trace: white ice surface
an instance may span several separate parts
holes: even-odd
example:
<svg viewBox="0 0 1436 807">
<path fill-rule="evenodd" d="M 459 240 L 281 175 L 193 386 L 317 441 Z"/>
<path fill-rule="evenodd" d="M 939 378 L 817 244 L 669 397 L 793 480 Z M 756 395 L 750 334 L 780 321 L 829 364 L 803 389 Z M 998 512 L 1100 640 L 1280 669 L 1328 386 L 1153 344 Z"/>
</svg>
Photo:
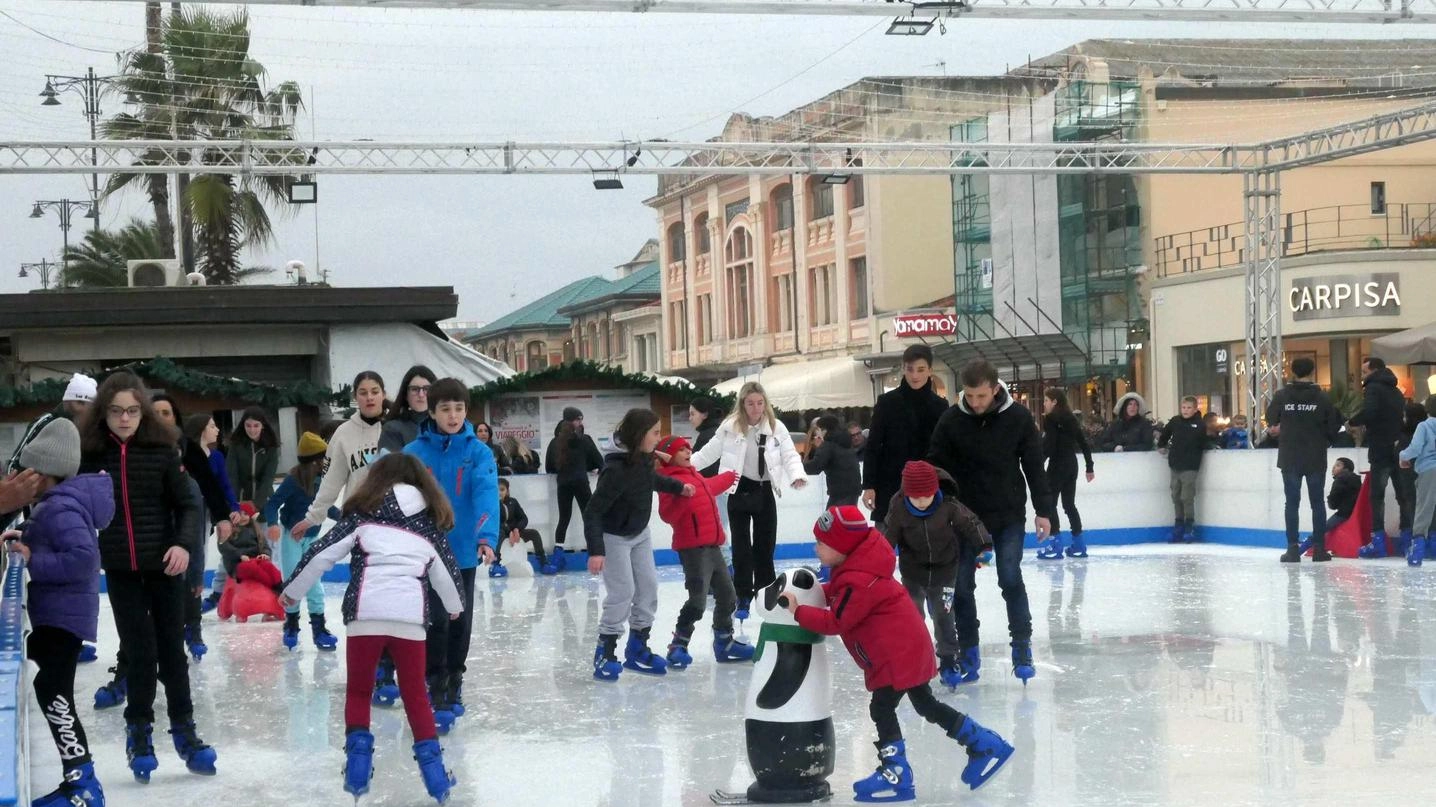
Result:
<svg viewBox="0 0 1436 807">
<path fill-rule="evenodd" d="M 965 758 L 956 744 L 904 706 L 900 711 L 917 780 L 918 805 L 1283 805 L 1340 803 L 1357 795 L 1368 804 L 1415 804 L 1428 796 L 1436 761 L 1431 712 L 1436 706 L 1436 569 L 1409 570 L 1397 560 L 1282 567 L 1272 551 L 1166 546 L 1095 549 L 1090 560 L 1046 564 L 1028 555 L 1023 564 L 1033 615 L 1037 676 L 1026 689 L 1010 675 L 1003 603 L 992 570 L 978 572 L 984 663 L 981 682 L 939 697 L 1013 741 L 1018 754 L 986 788 L 970 793 L 957 779 Z M 750 667 L 713 665 L 706 620 L 694 639 L 695 666 L 657 680 L 626 672 L 618 684 L 599 684 L 589 677 L 601 586 L 584 575 L 497 581 L 481 576 L 466 694 L 470 710 L 443 744 L 459 780 L 451 805 L 705 806 L 713 788 L 743 789 L 749 782 L 740 715 Z M 210 654 L 192 669 L 199 731 L 219 750 L 219 776 L 205 779 L 186 773 L 160 726 L 155 733 L 161 766 L 148 787 L 135 783 L 124 766 L 121 710 L 96 713 L 90 704 L 117 647 L 108 607 L 102 598 L 101 662 L 81 667 L 76 693 L 110 803 L 119 807 L 175 807 L 228 802 L 245 807 L 352 804 L 341 788 L 344 639 L 337 654 L 321 654 L 306 642 L 293 654 L 281 648 L 277 624 L 205 624 Z M 851 782 L 872 770 L 874 733 L 860 674 L 837 643 L 832 646 L 839 755 L 832 781 L 837 803 L 851 802 Z M 365 805 L 430 805 L 417 776 L 402 710 L 374 709 L 377 775 Z M 32 771 L 37 796 L 53 786 L 59 771 L 56 753 L 32 704 Z M 685 595 L 677 568 L 663 568 L 657 642 L 665 640 Z M 329 587 L 328 608 L 337 623 L 340 587 Z"/>
</svg>

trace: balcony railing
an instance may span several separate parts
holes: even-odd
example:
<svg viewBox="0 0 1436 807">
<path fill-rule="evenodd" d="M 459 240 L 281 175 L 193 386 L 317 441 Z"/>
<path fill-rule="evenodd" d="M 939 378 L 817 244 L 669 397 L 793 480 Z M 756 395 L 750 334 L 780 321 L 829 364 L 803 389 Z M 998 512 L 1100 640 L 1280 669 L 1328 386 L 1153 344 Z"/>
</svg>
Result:
<svg viewBox="0 0 1436 807">
<path fill-rule="evenodd" d="M 1282 256 L 1291 257 L 1327 251 L 1422 247 L 1436 222 L 1436 203 L 1400 203 L 1387 205 L 1383 213 L 1373 213 L 1368 205 L 1340 205 L 1290 212 L 1282 215 Z M 1235 222 L 1196 230 L 1162 236 L 1155 239 L 1155 269 L 1158 277 L 1171 277 L 1210 269 L 1238 267 L 1245 263 L 1245 222 Z"/>
</svg>

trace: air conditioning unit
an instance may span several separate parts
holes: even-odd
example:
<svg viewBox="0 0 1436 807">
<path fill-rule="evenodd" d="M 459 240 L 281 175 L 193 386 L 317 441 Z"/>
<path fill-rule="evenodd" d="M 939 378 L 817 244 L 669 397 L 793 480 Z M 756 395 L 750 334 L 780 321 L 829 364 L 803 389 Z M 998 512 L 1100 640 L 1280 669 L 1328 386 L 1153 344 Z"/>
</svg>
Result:
<svg viewBox="0 0 1436 807">
<path fill-rule="evenodd" d="M 162 287 L 187 285 L 181 260 L 173 259 L 142 259 L 127 261 L 128 287 Z"/>
</svg>

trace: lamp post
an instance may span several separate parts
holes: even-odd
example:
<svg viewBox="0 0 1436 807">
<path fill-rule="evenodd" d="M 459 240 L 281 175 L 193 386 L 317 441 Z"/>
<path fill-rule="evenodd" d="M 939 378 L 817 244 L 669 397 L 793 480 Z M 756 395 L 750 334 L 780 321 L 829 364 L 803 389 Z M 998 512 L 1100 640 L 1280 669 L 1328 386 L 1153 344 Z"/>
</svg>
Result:
<svg viewBox="0 0 1436 807">
<path fill-rule="evenodd" d="M 69 233 L 73 212 L 80 209 L 85 210 L 81 217 L 98 219 L 98 213 L 96 207 L 88 202 L 64 199 L 60 200 L 41 200 L 35 202 L 29 217 L 33 219 L 43 218 L 45 210 L 53 210 L 59 214 L 63 240 L 63 249 L 61 263 L 62 269 L 68 267 L 68 253 Z"/>
<path fill-rule="evenodd" d="M 72 90 L 80 94 L 84 102 L 83 114 L 89 122 L 91 142 L 97 141 L 97 127 L 101 114 L 100 103 L 104 90 L 122 77 L 118 76 L 97 76 L 93 68 L 87 68 L 86 76 L 47 75 L 45 86 L 40 94 L 43 106 L 57 106 L 62 104 L 58 97 L 61 91 Z M 92 173 L 91 194 L 91 203 L 94 214 L 93 230 L 98 231 L 100 225 L 98 213 L 100 201 L 99 176 L 98 171 Z M 98 167 L 97 149 L 92 147 L 92 166 Z M 134 100 L 133 96 L 127 95 L 127 103 Z"/>
<path fill-rule="evenodd" d="M 42 289 L 49 290 L 52 271 L 60 269 L 60 264 L 48 261 L 48 259 L 43 259 L 39 262 L 27 263 L 21 263 L 18 276 L 22 278 L 28 278 L 31 272 L 37 272 L 41 281 Z"/>
</svg>

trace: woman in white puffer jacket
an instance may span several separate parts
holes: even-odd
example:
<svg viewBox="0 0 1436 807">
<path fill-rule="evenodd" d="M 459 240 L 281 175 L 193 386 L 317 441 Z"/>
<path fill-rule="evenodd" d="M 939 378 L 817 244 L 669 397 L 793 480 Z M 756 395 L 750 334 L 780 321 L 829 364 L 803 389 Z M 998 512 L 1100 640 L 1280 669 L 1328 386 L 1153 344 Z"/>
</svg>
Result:
<svg viewBox="0 0 1436 807">
<path fill-rule="evenodd" d="M 735 618 L 746 620 L 753 595 L 775 580 L 774 559 L 777 530 L 776 498 L 787 488 L 801 489 L 808 483 L 803 463 L 786 428 L 778 420 L 763 388 L 757 381 L 742 385 L 734 412 L 718 428 L 713 437 L 691 460 L 693 467 L 705 468 L 715 462 L 720 464 L 720 472 L 733 471 L 739 476 L 729 494 L 727 504 L 732 534 L 734 584 L 739 598 Z"/>
</svg>

